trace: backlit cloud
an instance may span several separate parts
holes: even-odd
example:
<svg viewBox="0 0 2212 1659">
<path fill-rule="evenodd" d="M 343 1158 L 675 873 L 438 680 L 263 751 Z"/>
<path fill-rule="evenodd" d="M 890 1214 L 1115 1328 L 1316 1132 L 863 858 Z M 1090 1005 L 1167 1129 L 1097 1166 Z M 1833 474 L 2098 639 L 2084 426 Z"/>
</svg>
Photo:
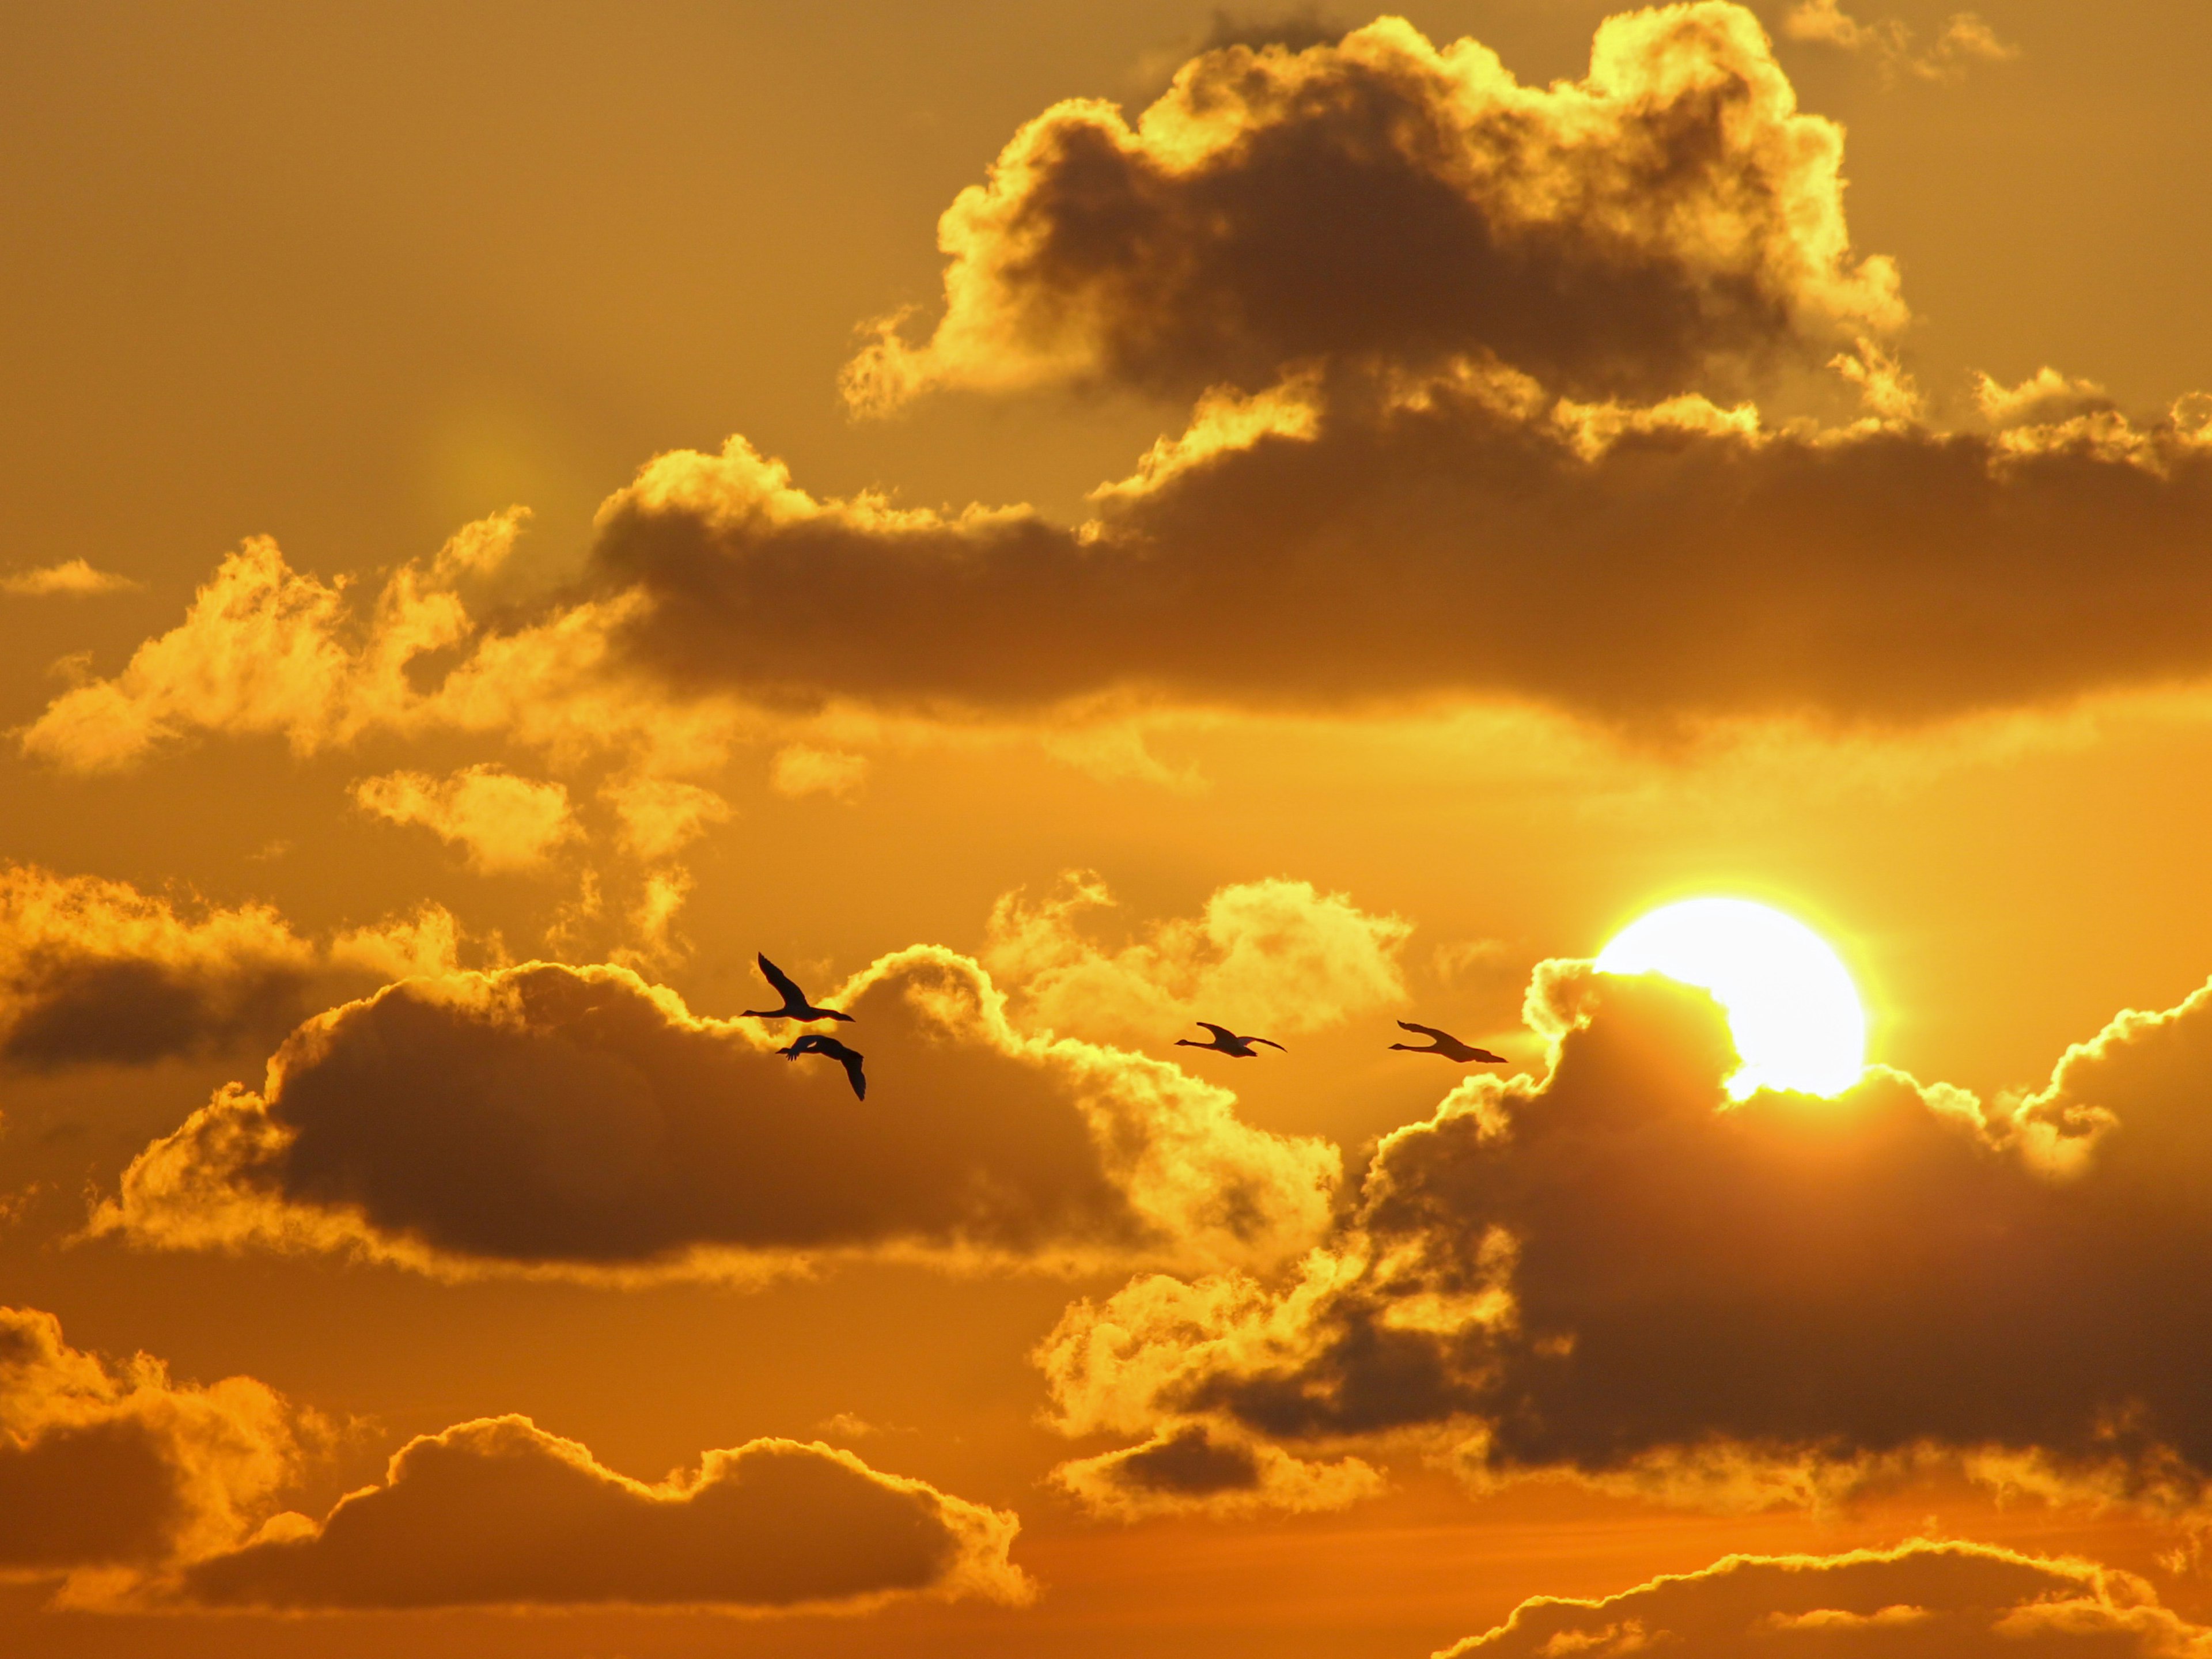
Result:
<svg viewBox="0 0 2212 1659">
<path fill-rule="evenodd" d="M 819 1444 L 767 1438 L 706 1454 L 697 1468 L 647 1484 L 601 1466 L 584 1446 L 541 1431 L 528 1418 L 511 1416 L 471 1421 L 411 1441 L 392 1459 L 384 1483 L 348 1495 L 319 1524 L 297 1514 L 279 1516 L 246 1547 L 196 1564 L 182 1577 L 181 1595 L 201 1605 L 313 1610 L 489 1606 L 524 1608 L 615 1604 L 765 1609 L 864 1607 L 903 1595 L 1025 1601 L 1034 1588 L 1006 1555 L 1019 1523 L 1014 1516 L 943 1494 L 925 1483 L 880 1474 L 852 1455 Z"/>
<path fill-rule="evenodd" d="M 2014 1656 L 2112 1656 L 2113 1659 L 2187 1659 L 2212 1650 L 2212 1632 L 2162 1607 L 2151 1584 L 2133 1575 L 2075 1559 L 2038 1557 L 1972 1542 L 1913 1541 L 1889 1550 L 1861 1550 L 1833 1556 L 1730 1556 L 1700 1571 L 1666 1576 L 1600 1601 L 1538 1596 L 1523 1602 L 1504 1625 L 1444 1650 L 1436 1659 L 1557 1659 L 1567 1654 L 1600 1659 L 1648 1651 L 1681 1651 L 1708 1659 L 1847 1653 L 1869 1659 L 2011 1659 Z"/>
<path fill-rule="evenodd" d="M 523 872 L 544 868 L 562 845 L 580 833 L 571 814 L 566 787 L 557 781 L 524 779 L 494 765 L 479 763 L 441 780 L 408 770 L 362 780 L 353 787 L 354 798 L 362 809 L 397 823 L 422 825 L 449 843 L 464 847 L 471 866 L 486 873 Z"/>
<path fill-rule="evenodd" d="M 1051 896 L 1032 902 L 1018 891 L 1004 896 L 994 908 L 982 957 L 998 981 L 1016 988 L 1012 1004 L 1024 1024 L 1069 1035 L 1159 1041 L 1190 1034 L 1190 1021 L 1202 1018 L 1263 1033 L 1318 1030 L 1405 995 L 1397 955 L 1412 927 L 1399 918 L 1363 913 L 1343 894 L 1322 894 L 1308 883 L 1279 878 L 1232 884 L 1213 893 L 1200 916 L 1158 924 L 1146 939 L 1109 952 L 1086 935 L 1082 922 L 1115 902 L 1102 880 L 1091 872 L 1073 872 Z"/>
<path fill-rule="evenodd" d="M 1479 1485 L 1547 1471 L 1698 1504 L 1809 1503 L 1940 1460 L 2000 1484 L 2196 1508 L 2212 1474 L 2212 1426 L 2198 1382 L 2212 1358 L 2212 1311 L 2201 1283 L 2168 1267 L 2212 1250 L 2201 1194 L 2212 1183 L 2212 1143 L 2198 1104 L 2212 1081 L 2212 987 L 2163 1015 L 2129 1014 L 2065 1057 L 2044 1091 L 1986 1107 L 1963 1091 L 1878 1069 L 1836 1101 L 1765 1092 L 1730 1105 L 1721 1085 L 1735 1061 L 1723 1020 L 1703 993 L 1551 963 L 1531 986 L 1530 1023 L 1558 1042 L 1548 1079 L 1469 1078 L 1430 1120 L 1384 1138 L 1341 1231 L 1286 1276 L 1142 1277 L 1102 1303 L 1077 1303 L 1039 1352 L 1066 1431 L 1156 1436 L 1198 1424 L 1271 1438 L 1297 1455 L 1401 1448 L 1452 1463 Z"/>
<path fill-rule="evenodd" d="M 143 585 L 131 578 L 97 569 L 82 556 L 51 565 L 0 574 L 0 593 L 13 597 L 89 597 L 137 589 Z"/>
<path fill-rule="evenodd" d="M 890 1253 L 947 1265 L 1279 1261 L 1320 1235 L 1340 1164 L 1332 1147 L 1253 1130 L 1235 1117 L 1232 1096 L 1167 1065 L 1110 1048 L 1023 1034 L 1007 1022 L 1002 997 L 976 963 L 937 947 L 918 946 L 882 958 L 829 997 L 860 1017 L 848 1035 L 867 1056 L 869 1097 L 856 1100 L 837 1066 L 775 1054 L 789 1028 L 693 1016 L 674 994 L 619 967 L 574 969 L 543 964 L 397 985 L 308 1021 L 278 1050 L 259 1092 L 233 1085 L 134 1162 L 95 1226 L 158 1248 L 271 1246 L 348 1250 L 448 1276 L 512 1271 L 599 1279 L 754 1277 L 816 1256 Z"/>
<path fill-rule="evenodd" d="M 1523 87 L 1486 46 L 1465 39 L 1439 49 L 1404 21 L 1389 17 L 1306 50 L 1231 44 L 1201 53 L 1133 126 L 1112 104 L 1071 99 L 1030 121 L 944 216 L 945 311 L 925 343 L 910 344 L 893 318 L 845 374 L 854 407 L 880 411 L 937 386 L 1007 390 L 1054 381 L 1120 384 L 1186 395 L 1224 380 L 1256 390 L 1294 358 L 1374 354 L 1410 363 L 1485 351 L 1584 396 L 1686 390 L 1717 360 L 1750 359 L 1901 323 L 1905 313 L 1887 260 L 1854 258 L 1843 210 L 1840 128 L 1802 112 L 1756 18 L 1735 4 L 1699 3 L 1633 12 L 1600 25 L 1583 81 Z"/>
<path fill-rule="evenodd" d="M 1964 11 L 1949 15 L 1932 42 L 1923 47 L 1911 27 L 1895 16 L 1864 23 L 1842 9 L 1840 0 L 1797 0 L 1783 20 L 1783 33 L 1790 39 L 1828 46 L 1874 58 L 1886 79 L 1911 78 L 1932 82 L 1956 81 L 1974 63 L 2003 62 L 2020 57 L 2020 49 L 2000 40 L 1990 25 L 1974 12 Z"/>
<path fill-rule="evenodd" d="M 315 1427 L 263 1383 L 239 1376 L 204 1386 L 173 1383 L 161 1363 L 143 1353 L 119 1364 L 69 1346 L 53 1315 L 33 1310 L 0 1307 L 0 1577 L 78 1577 L 77 1600 L 98 1596 L 106 1574 L 144 1572 L 226 1548 L 243 1536 L 274 1494 L 296 1475 L 303 1432 Z"/>
</svg>

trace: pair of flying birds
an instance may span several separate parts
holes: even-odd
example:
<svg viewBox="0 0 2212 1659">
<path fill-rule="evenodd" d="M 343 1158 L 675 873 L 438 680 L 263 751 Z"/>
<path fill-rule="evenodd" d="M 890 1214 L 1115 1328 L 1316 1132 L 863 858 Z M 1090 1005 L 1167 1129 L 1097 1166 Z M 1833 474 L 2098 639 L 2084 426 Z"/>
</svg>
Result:
<svg viewBox="0 0 2212 1659">
<path fill-rule="evenodd" d="M 1392 1049 L 1443 1057 L 1456 1063 L 1504 1064 L 1505 1058 L 1467 1043 L 1439 1029 L 1402 1020 L 1396 1022 L 1401 1029 L 1431 1039 L 1427 1047 L 1401 1042 L 1389 1045 Z M 1284 1045 L 1257 1036 L 1240 1036 L 1212 1022 L 1197 1021 L 1198 1024 L 1212 1034 L 1211 1041 L 1202 1042 L 1191 1039 L 1177 1039 L 1175 1046 L 1188 1046 L 1241 1058 L 1256 1057 L 1255 1042 L 1283 1050 Z"/>
<path fill-rule="evenodd" d="M 742 1011 L 744 1018 L 787 1018 L 805 1022 L 833 1020 L 853 1023 L 854 1017 L 839 1011 L 815 1006 L 797 984 L 763 953 L 756 957 L 761 971 L 782 998 L 782 1006 L 774 1010 Z M 865 1099 L 866 1086 L 863 1068 L 864 1055 L 833 1036 L 808 1031 L 779 1051 L 788 1061 L 811 1053 L 837 1060 L 844 1067 L 856 1097 Z M 1468 1044 L 1441 1030 L 1401 1020 L 1401 1028 L 1431 1038 L 1430 1047 L 1394 1042 L 1392 1049 L 1439 1055 L 1458 1063 L 1505 1064 L 1503 1057 Z M 1226 1027 L 1200 1020 L 1197 1024 L 1212 1034 L 1208 1042 L 1178 1038 L 1176 1046 L 1191 1046 L 1242 1058 L 1256 1057 L 1255 1042 L 1282 1049 L 1283 1045 L 1261 1036 L 1237 1035 Z"/>
</svg>

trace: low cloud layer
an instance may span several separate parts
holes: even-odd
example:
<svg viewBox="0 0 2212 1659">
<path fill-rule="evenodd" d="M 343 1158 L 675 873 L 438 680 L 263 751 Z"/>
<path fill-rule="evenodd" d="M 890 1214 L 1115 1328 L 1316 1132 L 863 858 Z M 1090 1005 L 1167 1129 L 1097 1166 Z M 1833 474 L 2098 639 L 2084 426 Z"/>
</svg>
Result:
<svg viewBox="0 0 2212 1659">
<path fill-rule="evenodd" d="M 410 1442 L 392 1458 L 383 1484 L 348 1495 L 319 1524 L 297 1514 L 278 1516 L 253 1544 L 194 1565 L 181 1580 L 182 1598 L 204 1606 L 335 1610 L 485 1606 L 541 1608 L 615 1604 L 765 1609 L 865 1606 L 901 1595 L 1027 1601 L 1034 1588 L 1006 1555 L 1019 1523 L 1012 1514 L 970 1504 L 921 1482 L 879 1474 L 848 1452 L 769 1438 L 706 1454 L 699 1467 L 653 1484 L 633 1480 L 600 1465 L 583 1445 L 546 1433 L 524 1416 L 471 1421 Z"/>
<path fill-rule="evenodd" d="M 1320 1235 L 1340 1165 L 1332 1147 L 1256 1131 L 1237 1120 L 1228 1092 L 1137 1054 L 1017 1031 L 989 976 L 970 959 L 921 945 L 883 958 L 829 997 L 860 1018 L 843 1032 L 868 1056 L 869 1097 L 856 1100 L 838 1066 L 776 1054 L 788 1026 L 694 1017 L 676 996 L 625 969 L 541 964 L 401 984 L 308 1021 L 276 1054 L 261 1091 L 233 1085 L 134 1162 L 95 1225 L 157 1248 L 264 1245 L 350 1250 L 449 1276 L 502 1270 L 601 1279 L 754 1276 L 816 1255 L 890 1253 L 958 1265 L 1278 1261 Z"/>
<path fill-rule="evenodd" d="M 1203 1018 L 1267 1035 L 1322 1030 L 1405 997 L 1398 954 L 1412 927 L 1398 917 L 1363 913 L 1344 894 L 1322 894 L 1309 883 L 1277 878 L 1226 885 L 1210 896 L 1200 916 L 1158 923 L 1143 939 L 1109 951 L 1087 934 L 1085 923 L 1115 903 L 1103 880 L 1091 872 L 1073 872 L 1046 898 L 1032 902 L 1019 891 L 1004 896 L 994 908 L 981 958 L 999 981 L 1015 988 L 1011 1004 L 1022 1024 L 1073 1036 L 1158 1042 L 1191 1034 L 1190 1021 Z"/>
<path fill-rule="evenodd" d="M 1386 1136 L 1339 1234 L 1282 1279 L 1142 1277 L 1103 1302 L 1076 1304 L 1039 1352 L 1065 1431 L 1158 1437 L 1198 1426 L 1274 1441 L 1296 1455 L 1399 1449 L 1447 1462 L 1478 1484 L 1549 1472 L 1698 1504 L 1809 1503 L 1941 1461 L 2000 1485 L 2197 1509 L 2212 1476 L 2212 1426 L 2201 1382 L 2212 1358 L 2212 1313 L 2201 1276 L 2173 1268 L 2212 1253 L 2202 1194 L 2212 1180 L 2212 1142 L 2200 1104 L 2212 1083 L 2212 987 L 2163 1015 L 2129 1014 L 2065 1056 L 2045 1091 L 1995 1106 L 1880 1068 L 1835 1101 L 1765 1092 L 1731 1105 L 1723 1084 L 1735 1062 L 1723 1017 L 1702 992 L 1552 963 L 1531 987 L 1530 1022 L 1559 1045 L 1548 1079 L 1470 1078 L 1429 1121 Z"/>
<path fill-rule="evenodd" d="M 1680 1651 L 1705 1659 L 1774 1659 L 1847 1653 L 1857 1659 L 2189 1659 L 2212 1650 L 2212 1631 L 2163 1607 L 2150 1584 L 2135 1576 L 2075 1559 L 2039 1557 L 1973 1543 L 1916 1541 L 1889 1550 L 1863 1550 L 1835 1556 L 1730 1556 L 1698 1572 L 1665 1576 L 1601 1601 L 1537 1596 L 1523 1603 L 1503 1626 L 1443 1650 L 1435 1659 L 1603 1659 L 1649 1651 Z"/>
<path fill-rule="evenodd" d="M 1740 6 L 1703 3 L 1631 13 L 1600 25 L 1583 81 L 1523 87 L 1490 50 L 1469 39 L 1441 48 L 1394 17 L 1304 50 L 1231 44 L 1200 54 L 1133 126 L 1109 103 L 1071 99 L 1030 121 L 941 219 L 945 307 L 926 343 L 910 344 L 891 323 L 845 374 L 848 401 L 879 411 L 937 386 L 1004 391 L 1054 381 L 1123 385 L 1182 396 L 1224 381 L 1256 390 L 1293 359 L 1374 355 L 1414 365 L 1484 351 L 1579 395 L 1655 395 L 1702 384 L 1711 365 L 1832 345 L 1905 319 L 1889 262 L 1854 257 L 1843 210 L 1840 128 L 1801 111 L 1757 19 Z"/>
<path fill-rule="evenodd" d="M 88 1577 L 94 1595 L 102 1573 L 143 1573 L 234 1544 L 298 1470 L 302 1431 L 314 1427 L 264 1384 L 237 1376 L 205 1386 L 173 1383 L 161 1362 L 143 1354 L 119 1364 L 70 1347 L 54 1316 L 33 1310 L 0 1307 L 0 1577 Z"/>
</svg>

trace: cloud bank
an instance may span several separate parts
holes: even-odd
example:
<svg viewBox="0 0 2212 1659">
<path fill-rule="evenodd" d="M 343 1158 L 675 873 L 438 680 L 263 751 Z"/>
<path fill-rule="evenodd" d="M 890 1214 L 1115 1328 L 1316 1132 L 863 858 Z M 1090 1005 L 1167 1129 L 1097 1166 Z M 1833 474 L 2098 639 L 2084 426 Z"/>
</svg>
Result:
<svg viewBox="0 0 2212 1659">
<path fill-rule="evenodd" d="M 299 1515 L 279 1516 L 254 1543 L 195 1564 L 181 1577 L 180 1596 L 202 1606 L 322 1610 L 489 1606 L 538 1609 L 612 1604 L 770 1610 L 872 1605 L 902 1595 L 1026 1601 L 1035 1589 L 1006 1555 L 1019 1523 L 1014 1516 L 945 1495 L 922 1482 L 878 1474 L 854 1455 L 824 1446 L 769 1438 L 706 1454 L 698 1467 L 653 1484 L 631 1480 L 600 1465 L 583 1445 L 544 1432 L 523 1416 L 471 1420 L 411 1441 L 392 1459 L 384 1483 L 346 1496 L 319 1524 Z"/>
<path fill-rule="evenodd" d="M 1698 1572 L 1661 1577 L 1621 1594 L 1595 1601 L 1538 1596 L 1522 1603 L 1503 1626 L 1444 1650 L 1436 1659 L 1555 1659 L 1568 1653 L 1598 1659 L 1669 1648 L 1711 1659 L 1846 1652 L 1869 1659 L 2005 1659 L 2014 1656 L 2112 1655 L 2113 1659 L 2186 1659 L 2212 1650 L 2212 1632 L 2162 1607 L 2152 1586 L 2136 1576 L 2077 1559 L 2037 1557 L 1986 1545 L 1919 1540 L 1887 1550 L 1863 1550 L 1834 1556 L 1730 1556 Z"/>
<path fill-rule="evenodd" d="M 1340 1164 L 1333 1147 L 1256 1131 L 1236 1119 L 1232 1095 L 1141 1055 L 1016 1030 L 989 976 L 969 958 L 919 945 L 882 958 L 830 997 L 860 1020 L 848 1033 L 868 1057 L 871 1097 L 856 1101 L 836 1067 L 778 1056 L 785 1026 L 694 1016 L 674 994 L 622 968 L 540 964 L 398 984 L 309 1020 L 276 1052 L 260 1091 L 232 1085 L 133 1162 L 94 1226 L 154 1247 L 276 1247 L 347 1250 L 448 1276 L 512 1271 L 598 1279 L 753 1277 L 816 1257 L 867 1252 L 915 1256 L 949 1267 L 1282 1260 L 1320 1236 Z"/>
<path fill-rule="evenodd" d="M 2200 1276 L 2172 1270 L 2212 1250 L 2202 1194 L 2212 1182 L 2212 1139 L 2199 1105 L 2212 1079 L 2212 987 L 2163 1014 L 2127 1014 L 2065 1056 L 2042 1091 L 1994 1104 L 1879 1068 L 1836 1101 L 1764 1092 L 1732 1105 L 1723 1085 L 1735 1061 L 1723 1017 L 1704 993 L 1551 963 L 1531 986 L 1529 1022 L 1558 1045 L 1547 1079 L 1470 1078 L 1428 1120 L 1386 1136 L 1338 1233 L 1285 1276 L 1141 1277 L 1104 1301 L 1075 1304 L 1038 1352 L 1065 1431 L 1158 1437 L 1193 1428 L 1272 1441 L 1295 1454 L 1405 1451 L 1447 1462 L 1479 1486 L 1544 1472 L 1701 1504 L 1810 1504 L 1941 1461 L 2001 1486 L 2200 1509 L 2212 1474 L 2212 1425 L 2200 1383 L 2212 1355 L 2212 1309 Z"/>
</svg>

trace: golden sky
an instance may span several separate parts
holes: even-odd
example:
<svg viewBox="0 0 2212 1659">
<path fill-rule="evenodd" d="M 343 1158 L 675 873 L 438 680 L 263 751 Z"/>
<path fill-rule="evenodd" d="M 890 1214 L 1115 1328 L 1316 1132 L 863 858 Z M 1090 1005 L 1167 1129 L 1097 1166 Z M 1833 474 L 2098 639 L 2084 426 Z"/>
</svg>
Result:
<svg viewBox="0 0 2212 1659">
<path fill-rule="evenodd" d="M 1225 13 L 1202 4 L 238 4 L 0 6 L 0 1652 L 61 1656 L 1166 1656 L 1170 1659 L 2211 1654 L 2212 882 L 2203 859 L 2212 745 L 2211 12 L 2173 3 L 1504 0 Z M 1692 985 L 1593 965 L 1623 927 L 1673 900 L 1717 896 L 1775 906 L 1832 946 L 1865 1005 L 1867 1068 L 1833 1095 L 1729 1085 L 1753 1016 Z M 760 952 L 848 1023 L 773 1020 Z M 1503 1056 L 1465 1066 L 1392 1051 L 1410 1019 Z M 1203 1020 L 1281 1042 L 1248 1060 L 1177 1046 Z M 832 1055 L 781 1053 L 805 1029 L 862 1053 L 865 1095 Z"/>
</svg>

